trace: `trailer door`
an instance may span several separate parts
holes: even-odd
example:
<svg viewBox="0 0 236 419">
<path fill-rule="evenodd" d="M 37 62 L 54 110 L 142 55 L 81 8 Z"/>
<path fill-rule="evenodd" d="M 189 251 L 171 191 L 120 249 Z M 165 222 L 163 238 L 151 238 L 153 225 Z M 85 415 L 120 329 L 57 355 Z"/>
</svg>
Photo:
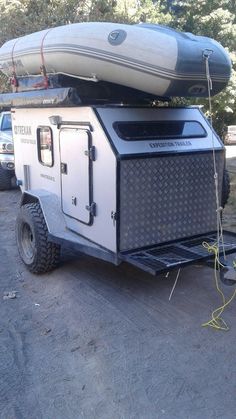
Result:
<svg viewBox="0 0 236 419">
<path fill-rule="evenodd" d="M 90 131 L 86 129 L 76 128 L 62 128 L 60 132 L 60 146 L 61 168 L 61 193 L 62 209 L 64 213 L 86 224 L 91 224 L 93 217 L 92 190 L 92 148 L 92 139 Z"/>
</svg>

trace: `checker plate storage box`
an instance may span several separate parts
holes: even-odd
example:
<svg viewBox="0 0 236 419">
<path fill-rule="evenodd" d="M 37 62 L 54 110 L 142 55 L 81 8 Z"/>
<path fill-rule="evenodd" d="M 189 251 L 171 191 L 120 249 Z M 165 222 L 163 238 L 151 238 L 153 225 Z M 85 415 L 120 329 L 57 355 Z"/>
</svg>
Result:
<svg viewBox="0 0 236 419">
<path fill-rule="evenodd" d="M 189 153 L 161 155 L 149 158 L 135 158 L 121 160 L 120 165 L 120 236 L 119 241 L 120 251 L 142 248 L 180 239 L 199 235 L 216 230 L 216 206 L 213 161 L 212 152 Z M 216 155 L 217 170 L 219 175 L 219 195 L 221 200 L 222 182 L 222 175 L 224 168 L 224 153 L 220 150 Z"/>
</svg>

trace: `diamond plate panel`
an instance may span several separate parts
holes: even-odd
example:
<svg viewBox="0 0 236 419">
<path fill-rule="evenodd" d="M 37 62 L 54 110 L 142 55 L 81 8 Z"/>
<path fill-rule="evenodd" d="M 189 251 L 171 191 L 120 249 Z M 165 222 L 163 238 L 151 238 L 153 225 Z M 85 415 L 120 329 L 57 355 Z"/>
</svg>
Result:
<svg viewBox="0 0 236 419">
<path fill-rule="evenodd" d="M 216 217 L 215 190 L 212 152 L 202 154 L 191 154 L 160 156 L 153 158 L 134 159 L 121 161 L 120 176 L 120 250 L 129 250 L 205 233 L 216 229 Z M 221 197 L 222 179 L 224 164 L 224 153 L 217 153 L 216 155 L 219 178 L 219 189 Z"/>
</svg>

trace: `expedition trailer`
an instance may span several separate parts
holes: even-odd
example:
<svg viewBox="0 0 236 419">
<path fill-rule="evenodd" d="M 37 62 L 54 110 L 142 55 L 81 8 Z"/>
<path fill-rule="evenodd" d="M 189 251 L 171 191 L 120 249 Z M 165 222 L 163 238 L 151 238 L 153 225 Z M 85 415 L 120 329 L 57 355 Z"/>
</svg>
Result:
<svg viewBox="0 0 236 419">
<path fill-rule="evenodd" d="M 140 106 L 120 106 L 97 104 L 54 107 L 56 90 L 47 91 L 54 99 L 42 102 L 40 107 L 27 107 L 27 99 L 19 106 L 19 99 L 24 93 L 16 94 L 18 107 L 12 108 L 12 118 L 15 152 L 16 175 L 22 191 L 22 198 L 17 220 L 17 242 L 20 255 L 27 268 L 34 273 L 43 273 L 55 267 L 59 261 L 60 245 L 66 243 L 86 254 L 117 264 L 125 261 L 154 274 L 209 258 L 209 253 L 202 247 L 202 242 L 214 243 L 216 239 L 216 206 L 213 155 L 214 150 L 219 180 L 219 196 L 222 207 L 227 199 L 229 183 L 225 168 L 225 152 L 223 144 L 198 107 L 181 108 Z M 233 233 L 226 232 L 224 239 L 226 253 L 234 252 L 236 248 L 236 239 Z"/>
</svg>

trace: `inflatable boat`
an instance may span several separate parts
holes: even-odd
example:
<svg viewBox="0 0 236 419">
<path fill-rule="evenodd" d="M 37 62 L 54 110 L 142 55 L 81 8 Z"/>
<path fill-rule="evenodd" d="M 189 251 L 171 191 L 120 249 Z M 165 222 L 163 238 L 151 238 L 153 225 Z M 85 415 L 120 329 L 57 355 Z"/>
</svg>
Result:
<svg viewBox="0 0 236 419">
<path fill-rule="evenodd" d="M 38 32 L 6 42 L 0 49 L 0 70 L 11 78 L 12 74 L 16 77 L 41 74 L 43 68 L 44 74 L 62 74 L 74 77 L 96 81 L 105 81 L 137 89 L 154 95 L 170 97 L 172 96 L 201 97 L 207 96 L 208 92 L 207 74 L 210 75 L 212 86 L 211 94 L 215 95 L 225 87 L 230 77 L 231 67 L 231 62 L 224 48 L 217 42 L 209 38 L 198 36 L 188 33 L 181 33 L 163 26 L 151 24 L 128 25 L 111 23 L 79 23 L 56 27 Z"/>
</svg>

